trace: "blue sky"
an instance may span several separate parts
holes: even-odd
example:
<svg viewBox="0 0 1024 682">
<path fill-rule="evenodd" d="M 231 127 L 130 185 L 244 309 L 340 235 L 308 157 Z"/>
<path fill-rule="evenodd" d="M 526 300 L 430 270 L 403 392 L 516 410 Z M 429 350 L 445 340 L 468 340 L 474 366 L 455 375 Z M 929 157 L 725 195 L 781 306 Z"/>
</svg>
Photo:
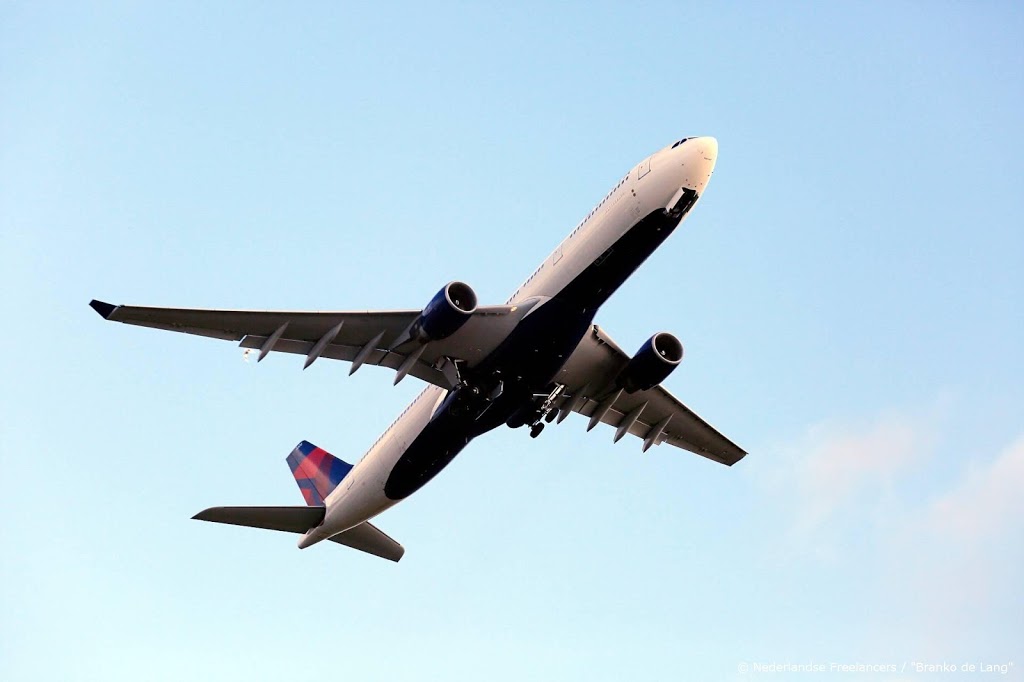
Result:
<svg viewBox="0 0 1024 682">
<path fill-rule="evenodd" d="M 1024 10 L 1011 2 L 727 5 L 615 4 L 304 6 L 8 3 L 0 7 L 0 286 L 7 320 L 0 342 L 4 390 L 0 398 L 0 680 L 292 679 L 333 674 L 355 679 L 749 679 L 740 663 L 907 664 L 902 673 L 830 674 L 843 680 L 948 678 L 914 670 L 914 663 L 1014 664 L 1006 678 L 1021 678 L 1024 625 L 1024 362 L 1024 172 Z M 202 307 L 340 309 L 418 307 L 452 278 L 470 282 L 485 302 L 501 302 L 630 167 L 661 146 L 687 135 L 716 135 L 721 147 L 716 173 L 697 211 L 600 312 L 598 322 L 627 349 L 662 329 L 679 335 L 688 353 L 667 387 L 752 453 L 732 470 L 665 446 L 646 453 L 575 416 L 536 441 L 506 428 L 479 439 L 428 487 L 378 520 L 408 551 L 397 566 L 333 545 L 297 551 L 292 536 L 199 524 L 188 517 L 214 504 L 301 504 L 283 458 L 301 438 L 355 461 L 420 388 L 410 379 L 393 389 L 390 372 L 321 361 L 303 373 L 300 358 L 275 356 L 256 366 L 231 344 L 102 323 L 87 301 Z"/>
</svg>

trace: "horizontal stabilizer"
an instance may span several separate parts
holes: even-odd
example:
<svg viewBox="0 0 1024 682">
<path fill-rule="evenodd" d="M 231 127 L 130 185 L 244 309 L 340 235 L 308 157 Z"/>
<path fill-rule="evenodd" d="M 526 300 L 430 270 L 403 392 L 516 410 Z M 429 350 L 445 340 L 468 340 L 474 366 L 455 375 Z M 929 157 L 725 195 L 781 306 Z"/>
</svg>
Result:
<svg viewBox="0 0 1024 682">
<path fill-rule="evenodd" d="M 330 541 L 350 547 L 370 554 L 396 562 L 400 560 L 404 554 L 404 547 L 369 522 L 363 522 L 353 528 L 329 538 Z"/>
<path fill-rule="evenodd" d="M 192 518 L 199 520 L 303 534 L 323 521 L 326 511 L 324 506 L 288 506 L 286 507 L 212 507 L 197 514 Z M 405 550 L 400 544 L 368 522 L 364 522 L 353 528 L 329 538 L 333 542 L 343 545 L 396 562 L 403 556 Z"/>
<path fill-rule="evenodd" d="M 192 519 L 228 524 L 282 531 L 302 534 L 321 523 L 325 515 L 325 508 L 321 506 L 291 506 L 287 507 L 215 507 L 207 509 L 195 515 Z"/>
</svg>

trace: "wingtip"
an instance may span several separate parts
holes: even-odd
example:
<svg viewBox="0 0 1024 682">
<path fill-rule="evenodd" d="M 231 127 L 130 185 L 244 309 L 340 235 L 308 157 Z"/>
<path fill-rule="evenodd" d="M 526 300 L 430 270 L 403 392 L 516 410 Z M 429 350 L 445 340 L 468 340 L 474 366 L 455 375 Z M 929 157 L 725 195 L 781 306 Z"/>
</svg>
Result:
<svg viewBox="0 0 1024 682">
<path fill-rule="evenodd" d="M 105 319 L 109 319 L 118 306 L 113 305 L 96 299 L 91 300 L 89 305 L 100 315 Z"/>
<path fill-rule="evenodd" d="M 210 513 L 215 511 L 218 507 L 213 507 L 202 510 L 190 518 L 193 520 L 210 520 Z"/>
<path fill-rule="evenodd" d="M 749 453 L 745 451 L 741 451 L 739 455 L 728 465 L 732 466 L 745 458 Z"/>
</svg>

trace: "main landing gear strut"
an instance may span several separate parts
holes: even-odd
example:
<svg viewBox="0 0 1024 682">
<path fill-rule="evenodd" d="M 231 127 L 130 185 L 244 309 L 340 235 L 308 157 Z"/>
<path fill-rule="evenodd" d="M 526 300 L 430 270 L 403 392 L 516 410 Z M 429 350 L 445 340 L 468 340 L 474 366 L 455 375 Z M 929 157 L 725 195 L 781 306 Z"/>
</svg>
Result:
<svg viewBox="0 0 1024 682">
<path fill-rule="evenodd" d="M 561 395 L 565 388 L 564 384 L 556 384 L 554 389 L 547 395 L 537 411 L 535 415 L 535 419 L 530 423 L 530 434 L 531 438 L 537 438 L 543 430 L 546 423 L 551 423 L 557 414 L 554 408 L 554 404 Z"/>
</svg>

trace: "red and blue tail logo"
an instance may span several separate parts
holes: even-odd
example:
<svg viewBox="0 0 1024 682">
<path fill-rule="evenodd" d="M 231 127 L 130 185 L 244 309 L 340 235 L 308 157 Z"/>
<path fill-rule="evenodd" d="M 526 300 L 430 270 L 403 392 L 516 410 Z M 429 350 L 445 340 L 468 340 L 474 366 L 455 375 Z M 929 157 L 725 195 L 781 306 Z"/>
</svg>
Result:
<svg viewBox="0 0 1024 682">
<path fill-rule="evenodd" d="M 311 506 L 320 506 L 325 504 L 325 499 L 349 472 L 354 466 L 332 456 L 324 450 L 306 441 L 302 441 L 287 457 L 287 461 L 307 504 Z"/>
</svg>

